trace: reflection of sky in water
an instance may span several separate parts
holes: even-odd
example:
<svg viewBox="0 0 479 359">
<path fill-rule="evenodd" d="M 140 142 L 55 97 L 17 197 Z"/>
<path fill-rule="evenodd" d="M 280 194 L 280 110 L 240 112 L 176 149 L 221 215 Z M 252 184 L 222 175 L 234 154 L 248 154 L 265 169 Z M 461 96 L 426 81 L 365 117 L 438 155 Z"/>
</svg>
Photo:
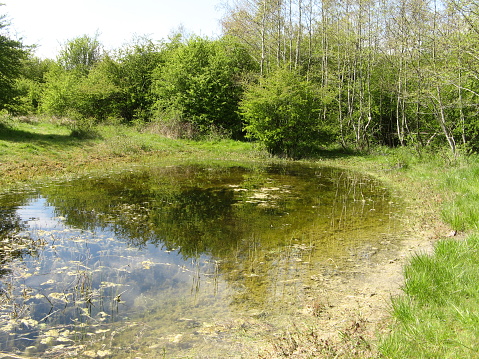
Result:
<svg viewBox="0 0 479 359">
<path fill-rule="evenodd" d="M 91 317 L 100 312 L 114 312 L 115 316 L 129 315 L 128 310 L 145 310 L 153 296 L 157 301 L 168 300 L 173 296 L 177 300 L 182 296 L 191 296 L 191 292 L 195 290 L 201 276 L 211 276 L 214 266 L 204 258 L 186 261 L 175 251 L 167 251 L 158 246 L 149 244 L 140 249 L 130 246 L 115 239 L 115 235 L 107 229 L 98 229 L 92 232 L 65 226 L 61 217 L 55 217 L 55 207 L 49 206 L 45 198 L 40 197 L 17 209 L 17 213 L 23 222 L 29 226 L 28 233 L 36 239 L 42 239 L 48 243 L 37 255 L 25 261 L 29 273 L 24 281 L 25 286 L 38 290 L 37 302 L 42 303 L 33 310 L 35 319 L 39 320 L 59 309 L 64 308 L 55 314 L 56 320 L 66 325 L 75 315 L 75 311 L 67 308 L 77 306 L 89 307 Z"/>
<path fill-rule="evenodd" d="M 59 226 L 63 228 L 62 222 L 60 218 L 55 217 L 54 211 L 54 207 L 48 206 L 47 202 L 45 198 L 40 197 L 33 200 L 25 206 L 21 206 L 17 209 L 17 213 L 22 220 L 31 228 L 41 228 L 45 230 L 56 230 Z"/>
</svg>

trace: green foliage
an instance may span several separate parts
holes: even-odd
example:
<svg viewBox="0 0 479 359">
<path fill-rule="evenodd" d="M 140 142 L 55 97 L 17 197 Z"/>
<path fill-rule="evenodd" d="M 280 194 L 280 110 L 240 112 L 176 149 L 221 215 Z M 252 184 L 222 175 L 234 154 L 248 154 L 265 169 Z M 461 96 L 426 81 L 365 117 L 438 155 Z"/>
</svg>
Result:
<svg viewBox="0 0 479 359">
<path fill-rule="evenodd" d="M 81 79 L 77 83 L 77 87 L 76 92 L 77 96 L 75 109 L 80 112 L 83 116 L 96 118 L 99 121 L 103 121 L 110 117 L 114 117 L 118 115 L 118 105 L 116 101 L 120 95 L 120 91 L 115 85 L 104 69 L 103 62 L 101 62 L 92 68 L 87 77 Z"/>
<path fill-rule="evenodd" d="M 84 35 L 68 41 L 63 47 L 58 57 L 58 63 L 66 70 L 74 70 L 86 75 L 93 67 L 96 63 L 100 61 L 102 53 L 101 45 L 98 39 L 98 35 L 91 37 L 87 35 Z"/>
<path fill-rule="evenodd" d="M 45 75 L 46 82 L 44 92 L 41 101 L 41 111 L 46 114 L 58 116 L 65 116 L 74 106 L 75 102 L 74 98 L 76 95 L 76 88 L 79 77 L 73 72 L 64 71 L 59 65 L 51 67 L 53 68 L 47 73 Z"/>
<path fill-rule="evenodd" d="M 63 117 L 72 114 L 79 114 L 72 117 L 93 118 L 100 120 L 116 115 L 116 100 L 118 91 L 109 77 L 101 60 L 101 46 L 96 38 L 84 36 L 69 41 L 60 53 L 57 64 L 52 65 L 45 75 L 45 84 L 40 106 L 42 112 L 51 115 Z"/>
<path fill-rule="evenodd" d="M 456 129 L 456 138 L 461 138 L 462 137 L 464 141 L 463 144 L 463 148 L 467 151 L 471 153 L 479 153 L 479 120 L 474 112 L 470 110 L 468 111 L 464 111 L 464 116 L 468 119 L 464 123 L 464 129 Z"/>
<path fill-rule="evenodd" d="M 110 58 L 106 58 L 104 62 L 110 77 L 115 85 L 120 90 L 120 99 L 118 109 L 121 117 L 129 122 L 136 120 L 146 121 L 150 119 L 150 115 L 154 100 L 151 93 L 152 79 L 152 73 L 157 66 L 162 63 L 165 54 L 169 49 L 165 46 L 157 44 L 147 38 L 139 38 L 134 43 L 119 50 L 116 61 Z"/>
<path fill-rule="evenodd" d="M 16 79 L 15 86 L 17 95 L 13 102 L 9 107 L 9 110 L 16 115 L 25 115 L 37 113 L 42 96 L 45 80 L 45 75 L 55 63 L 51 60 L 42 60 L 29 55 L 23 62 L 20 77 Z"/>
<path fill-rule="evenodd" d="M 406 268 L 405 296 L 394 299 L 393 304 L 393 313 L 397 321 L 394 327 L 394 331 L 381 343 L 380 350 L 384 357 L 391 358 L 468 358 L 477 357 L 479 350 L 477 339 L 479 335 L 479 312 L 477 308 L 477 302 L 479 298 L 479 285 L 477 279 L 479 275 L 479 236 L 475 235 L 462 242 L 451 239 L 438 242 L 435 247 L 435 252 L 432 256 L 424 254 L 415 256 Z"/>
<path fill-rule="evenodd" d="M 318 101 L 311 84 L 306 81 L 299 75 L 285 69 L 280 69 L 261 79 L 259 84 L 253 85 L 248 88 L 241 103 L 241 112 L 245 119 L 247 136 L 260 141 L 270 154 L 297 158 L 309 153 L 320 137 L 319 120 L 317 115 Z"/>
<path fill-rule="evenodd" d="M 84 75 L 76 71 L 67 71 L 58 66 L 53 67 L 46 75 L 46 82 L 41 102 L 41 108 L 42 112 L 52 115 L 62 117 L 68 116 L 72 111 L 77 112 L 87 118 L 92 117 L 100 121 L 116 115 L 118 111 L 118 105 L 116 101 L 119 96 L 119 91 L 105 72 L 103 64 L 100 62 L 89 71 L 88 75 Z"/>
<path fill-rule="evenodd" d="M 41 99 L 42 87 L 40 83 L 30 79 L 24 78 L 18 78 L 15 83 L 15 88 L 17 95 L 13 103 L 9 108 L 11 112 L 17 115 L 25 115 L 32 114 L 36 113 L 40 99 Z"/>
<path fill-rule="evenodd" d="M 5 16 L 0 16 L 0 109 L 5 109 L 12 105 L 18 93 L 15 83 L 16 79 L 20 76 L 22 65 L 22 60 L 27 57 L 27 52 L 21 42 L 10 38 L 7 30 L 8 24 L 5 20 Z"/>
<path fill-rule="evenodd" d="M 164 65 L 158 67 L 154 74 L 153 93 L 156 97 L 155 109 L 157 116 L 165 121 L 176 121 L 180 123 L 189 123 L 202 135 L 208 134 L 212 128 L 218 128 L 224 131 L 230 131 L 233 137 L 241 137 L 243 127 L 237 110 L 243 88 L 242 83 L 243 74 L 253 68 L 253 62 L 249 55 L 242 47 L 228 39 L 212 41 L 200 38 L 193 38 L 185 44 L 180 45 L 170 53 Z"/>
<path fill-rule="evenodd" d="M 11 126 L 14 123 L 13 118 L 7 110 L 3 109 L 4 110 L 0 110 L 0 130 L 3 128 L 7 128 Z"/>
<path fill-rule="evenodd" d="M 42 111 L 48 114 L 58 116 L 66 116 L 72 113 L 78 113 L 81 118 L 94 118 L 99 121 L 116 116 L 118 109 L 117 99 L 119 91 L 111 78 L 107 61 L 101 61 L 101 46 L 96 38 L 91 38 L 87 36 L 83 36 L 68 42 L 60 54 L 57 65 L 52 67 L 45 76 L 46 82 L 41 105 Z"/>
<path fill-rule="evenodd" d="M 175 136 L 203 137 L 213 133 L 244 139 L 245 122 L 240 113 L 252 113 L 239 108 L 246 86 L 260 75 L 273 84 L 279 70 L 285 79 L 300 73 L 313 85 L 306 92 L 315 92 L 318 100 L 313 107 L 314 113 L 297 115 L 303 106 L 292 103 L 262 117 L 274 124 L 266 131 L 255 116 L 249 114 L 247 126 L 250 138 L 259 140 L 274 154 L 297 157 L 305 155 L 324 141 L 337 141 L 345 148 L 368 150 L 375 145 L 425 147 L 442 147 L 445 143 L 455 156 L 461 149 L 476 153 L 479 148 L 479 123 L 477 119 L 479 90 L 477 52 L 479 40 L 475 15 L 477 5 L 470 3 L 456 3 L 433 8 L 424 3 L 405 3 L 400 8 L 383 4 L 363 6 L 356 0 L 346 8 L 338 1 L 327 2 L 320 18 L 314 3 L 299 3 L 295 11 L 282 2 L 241 2 L 229 8 L 223 22 L 226 36 L 218 40 L 194 37 L 182 41 L 180 34 L 168 42 L 156 43 L 143 37 L 109 55 L 104 54 L 97 35 L 76 37 L 64 45 L 57 59 L 58 70 L 49 70 L 45 80 L 39 74 L 46 71 L 43 64 L 32 61 L 26 66 L 20 64 L 26 53 L 21 43 L 9 38 L 4 18 L 0 19 L 0 106 L 16 114 L 40 112 L 62 116 L 70 110 L 102 120 L 116 116 L 129 123 L 155 122 Z M 292 95 L 291 84 L 286 81 L 284 90 L 280 79 L 271 98 Z M 244 103 L 252 102 L 252 94 L 247 93 Z M 385 34 L 380 27 L 392 29 Z M 248 92 L 260 91 L 254 86 Z M 352 18 L 357 24 L 351 27 Z"/>
</svg>

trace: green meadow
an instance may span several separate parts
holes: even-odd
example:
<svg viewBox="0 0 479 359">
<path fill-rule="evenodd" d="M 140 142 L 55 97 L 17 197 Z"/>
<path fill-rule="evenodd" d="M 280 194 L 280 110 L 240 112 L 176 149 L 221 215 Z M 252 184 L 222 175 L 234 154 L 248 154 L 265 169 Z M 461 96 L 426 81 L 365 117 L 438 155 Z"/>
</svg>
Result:
<svg viewBox="0 0 479 359">
<path fill-rule="evenodd" d="M 474 155 L 450 155 L 448 151 L 419 152 L 411 148 L 388 149 L 379 147 L 367 153 L 346 153 L 336 149 L 326 149 L 314 158 L 305 159 L 301 162 L 330 165 L 358 170 L 377 177 L 401 193 L 412 209 L 418 229 L 433 222 L 443 222 L 452 233 L 436 239 L 434 253 L 413 253 L 404 269 L 403 294 L 390 300 L 390 332 L 379 335 L 373 345 L 375 356 L 390 358 L 479 358 L 479 308 L 477 304 L 479 297 L 479 236 L 477 230 L 479 214 L 479 158 Z M 3 118 L 0 128 L 0 187 L 2 191 L 44 180 L 139 163 L 146 164 L 151 161 L 167 164 L 220 161 L 248 161 L 262 163 L 289 161 L 272 157 L 253 142 L 243 142 L 214 137 L 198 141 L 167 138 L 158 134 L 154 127 L 138 127 L 113 124 L 105 124 L 94 128 L 90 136 L 83 138 L 72 136 L 72 128 L 60 120 L 10 118 Z"/>
</svg>

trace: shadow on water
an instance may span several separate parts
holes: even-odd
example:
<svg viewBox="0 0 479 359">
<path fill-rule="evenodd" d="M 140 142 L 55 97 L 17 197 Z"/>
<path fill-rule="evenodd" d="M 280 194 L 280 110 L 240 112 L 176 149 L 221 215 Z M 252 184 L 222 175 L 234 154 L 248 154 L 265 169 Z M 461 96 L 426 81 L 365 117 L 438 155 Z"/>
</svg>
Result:
<svg viewBox="0 0 479 359">
<path fill-rule="evenodd" d="M 26 249 L 18 248 L 15 244 L 17 243 L 12 243 L 15 236 L 21 229 L 20 218 L 15 213 L 15 209 L 10 210 L 0 209 L 0 217 L 3 219 L 0 223 L 0 278 L 8 274 L 11 274 L 12 270 L 8 268 L 8 263 L 14 259 L 21 258 L 26 254 Z"/>
<path fill-rule="evenodd" d="M 309 300 L 304 288 L 311 288 L 311 278 L 318 275 L 336 276 L 359 261 L 370 261 L 371 247 L 380 250 L 396 238 L 398 206 L 386 188 L 376 181 L 358 174 L 334 168 L 287 165 L 230 167 L 190 165 L 184 166 L 139 168 L 92 178 L 86 177 L 62 183 L 47 183 L 34 194 L 19 194 L 0 198 L 2 236 L 24 244 L 23 252 L 1 253 L 6 271 L 2 280 L 3 305 L 0 311 L 0 350 L 26 355 L 54 356 L 58 354 L 127 357 L 132 353 L 159 356 L 166 351 L 172 355 L 193 355 L 205 351 L 218 358 L 233 348 L 244 356 L 250 346 L 264 339 L 266 333 L 285 326 Z"/>
</svg>

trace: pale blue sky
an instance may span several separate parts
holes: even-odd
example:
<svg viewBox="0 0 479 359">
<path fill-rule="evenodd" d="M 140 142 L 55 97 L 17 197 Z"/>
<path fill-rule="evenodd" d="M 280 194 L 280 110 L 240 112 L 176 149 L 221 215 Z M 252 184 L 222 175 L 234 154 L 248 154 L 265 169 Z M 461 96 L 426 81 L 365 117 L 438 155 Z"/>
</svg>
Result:
<svg viewBox="0 0 479 359">
<path fill-rule="evenodd" d="M 0 14 L 6 14 L 12 23 L 9 31 L 23 38 L 24 44 L 38 44 L 37 56 L 45 58 L 55 58 L 61 46 L 68 40 L 85 34 L 92 36 L 98 31 L 100 35 L 99 40 L 107 49 L 119 48 L 126 43 L 130 43 L 134 36 L 141 36 L 146 35 L 155 40 L 166 39 L 171 32 L 177 30 L 181 24 L 189 32 L 199 35 L 213 37 L 220 35 L 220 28 L 219 21 L 222 16 L 222 11 L 220 6 L 221 0 L 0 0 L 5 6 L 0 7 Z"/>
</svg>

